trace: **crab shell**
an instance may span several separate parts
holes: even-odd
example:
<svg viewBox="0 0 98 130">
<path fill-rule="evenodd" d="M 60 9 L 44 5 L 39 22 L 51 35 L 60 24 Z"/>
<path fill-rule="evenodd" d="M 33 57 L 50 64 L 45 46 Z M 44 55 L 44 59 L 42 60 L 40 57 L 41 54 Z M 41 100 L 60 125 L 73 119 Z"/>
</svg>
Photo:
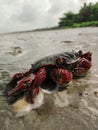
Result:
<svg viewBox="0 0 98 130">
<path fill-rule="evenodd" d="M 81 77 L 83 73 L 84 76 L 85 74 L 86 76 L 86 74 L 89 70 L 91 68 L 92 54 L 89 50 L 88 52 L 83 54 L 84 53 L 80 50 L 77 52 L 73 52 L 75 51 L 70 52 L 66 52 L 54 55 L 51 55 L 46 57 L 39 60 L 33 64 L 32 65 L 31 69 L 32 73 L 36 73 L 40 68 L 45 67 L 48 71 L 49 69 L 49 72 L 56 68 L 62 68 L 67 70 L 73 73 L 73 76 Z"/>
<path fill-rule="evenodd" d="M 32 65 L 31 69 L 32 73 L 36 73 L 37 72 L 39 68 L 46 67 L 47 69 L 47 67 L 51 69 L 49 70 L 56 68 L 62 68 L 66 69 L 70 71 L 74 68 L 74 66 L 80 62 L 80 57 L 78 53 L 77 51 L 77 53 L 73 52 L 66 52 L 58 54 L 54 55 L 51 55 L 43 58 L 39 60 L 33 64 Z"/>
</svg>

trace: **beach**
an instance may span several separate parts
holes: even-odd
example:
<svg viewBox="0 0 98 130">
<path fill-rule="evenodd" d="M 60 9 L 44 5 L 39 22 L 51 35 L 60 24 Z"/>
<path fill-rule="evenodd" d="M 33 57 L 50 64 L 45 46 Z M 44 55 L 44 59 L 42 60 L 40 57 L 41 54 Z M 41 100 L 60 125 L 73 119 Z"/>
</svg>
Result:
<svg viewBox="0 0 98 130">
<path fill-rule="evenodd" d="M 86 27 L 88 28 L 65 29 L 54 30 L 36 31 L 20 32 L 5 34 L 0 34 L 0 90 L 4 89 L 4 88 L 14 74 L 18 72 L 23 72 L 29 69 L 34 62 L 39 59 L 46 56 L 63 52 L 68 51 L 74 51 L 83 50 L 83 52 L 92 51 L 92 68 L 84 78 L 76 79 L 73 80 L 71 86 L 66 90 L 62 92 L 57 92 L 50 94 L 44 94 L 44 104 L 39 108 L 30 112 L 25 116 L 20 118 L 15 117 L 14 113 L 11 110 L 11 106 L 6 103 L 5 97 L 0 97 L 0 130 L 38 130 L 76 130 L 97 130 L 98 128 L 98 85 L 98 62 L 97 58 L 98 54 L 98 27 Z"/>
</svg>

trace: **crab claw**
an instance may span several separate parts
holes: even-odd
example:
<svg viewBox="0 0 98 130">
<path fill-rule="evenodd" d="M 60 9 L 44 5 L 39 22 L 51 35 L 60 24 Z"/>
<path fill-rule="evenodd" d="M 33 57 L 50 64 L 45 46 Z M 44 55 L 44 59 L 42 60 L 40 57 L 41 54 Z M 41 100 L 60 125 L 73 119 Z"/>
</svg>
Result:
<svg viewBox="0 0 98 130">
<path fill-rule="evenodd" d="M 81 58 L 81 59 L 80 63 L 75 67 L 77 68 L 74 68 L 73 73 L 74 76 L 78 77 L 85 76 L 91 67 L 91 62 L 85 58 Z"/>
<path fill-rule="evenodd" d="M 23 78 L 20 80 L 15 84 L 12 85 L 16 85 L 11 89 L 10 88 L 7 92 L 6 90 L 7 97 L 7 101 L 10 105 L 11 104 L 13 103 L 25 94 L 28 94 L 29 90 L 30 92 L 31 86 L 31 85 L 34 79 L 34 75 L 32 74 L 30 74 L 30 75 L 24 78 Z M 8 88 L 10 85 L 9 83 L 9 85 Z"/>
<path fill-rule="evenodd" d="M 12 90 L 12 89 L 16 87 L 18 81 L 22 80 L 23 78 L 31 74 L 31 70 L 26 71 L 28 72 L 22 73 L 17 73 L 12 77 L 11 81 L 7 84 L 5 89 L 5 93 L 7 93 Z"/>
<path fill-rule="evenodd" d="M 59 85 L 61 86 L 65 86 L 69 84 L 72 80 L 72 76 L 73 77 L 71 72 L 70 72 L 67 70 L 60 68 L 58 68 L 54 70 L 51 74 L 52 79 Z"/>
<path fill-rule="evenodd" d="M 16 87 L 12 89 L 12 90 L 8 92 L 8 96 L 11 96 L 18 92 L 23 91 L 26 87 L 27 86 L 26 83 L 30 80 L 28 79 L 24 80 L 19 81 L 19 82 L 16 86 Z"/>
</svg>

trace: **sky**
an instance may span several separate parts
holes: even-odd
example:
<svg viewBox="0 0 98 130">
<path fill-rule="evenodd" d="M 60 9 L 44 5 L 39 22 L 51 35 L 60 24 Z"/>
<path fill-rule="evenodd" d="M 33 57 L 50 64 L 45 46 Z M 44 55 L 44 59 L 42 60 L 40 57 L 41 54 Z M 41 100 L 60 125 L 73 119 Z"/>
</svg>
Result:
<svg viewBox="0 0 98 130">
<path fill-rule="evenodd" d="M 59 19 L 60 18 L 62 17 L 64 13 L 69 11 L 78 12 L 80 8 L 83 4 L 85 2 L 94 2 L 98 1 L 98 0 L 0 0 L 0 33 L 12 32 L 21 31 L 31 30 L 41 28 L 51 27 L 56 26 L 58 25 Z"/>
</svg>

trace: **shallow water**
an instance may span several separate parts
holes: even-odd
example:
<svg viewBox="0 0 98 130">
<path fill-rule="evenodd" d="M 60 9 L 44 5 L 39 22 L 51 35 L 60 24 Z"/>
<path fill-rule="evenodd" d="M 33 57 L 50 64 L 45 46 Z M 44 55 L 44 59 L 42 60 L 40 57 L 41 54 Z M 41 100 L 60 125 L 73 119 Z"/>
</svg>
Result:
<svg viewBox="0 0 98 130">
<path fill-rule="evenodd" d="M 34 32 L 16 33 L 10 34 L 0 35 L 0 89 L 3 89 L 6 84 L 10 79 L 13 74 L 17 72 L 24 71 L 30 68 L 32 63 L 38 59 L 45 56 L 66 51 L 76 50 L 76 51 L 80 49 L 84 51 L 84 52 L 90 50 L 93 54 L 93 62 L 91 70 L 85 78 L 77 79 L 73 80 L 72 85 L 65 91 L 61 92 L 57 92 L 53 94 L 45 94 L 45 102 L 43 106 L 36 110 L 32 110 L 28 115 L 23 118 L 17 119 L 11 111 L 10 106 L 7 105 L 5 100 L 2 96 L 0 99 L 0 117 L 1 115 L 0 124 L 0 129 L 5 130 L 23 130 L 28 130 L 26 129 L 33 130 L 31 129 L 38 130 L 55 130 L 53 129 L 62 130 L 97 130 L 98 128 L 97 121 L 98 123 L 98 94 L 94 93 L 98 91 L 98 69 L 97 71 L 98 63 L 97 59 L 98 53 L 98 28 L 84 28 L 78 29 L 79 28 L 75 29 L 62 30 L 42 31 Z"/>
</svg>

